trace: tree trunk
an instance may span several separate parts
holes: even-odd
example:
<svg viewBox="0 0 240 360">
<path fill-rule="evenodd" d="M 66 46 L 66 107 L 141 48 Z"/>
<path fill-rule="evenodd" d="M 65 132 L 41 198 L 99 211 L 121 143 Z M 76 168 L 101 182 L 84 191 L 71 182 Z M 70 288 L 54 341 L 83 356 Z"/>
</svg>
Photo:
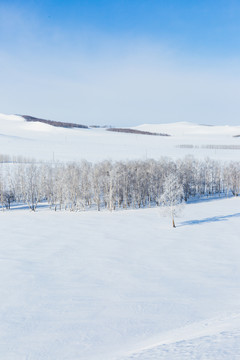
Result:
<svg viewBox="0 0 240 360">
<path fill-rule="evenodd" d="M 174 218 L 172 218 L 172 224 L 174 228 L 176 228 Z"/>
</svg>

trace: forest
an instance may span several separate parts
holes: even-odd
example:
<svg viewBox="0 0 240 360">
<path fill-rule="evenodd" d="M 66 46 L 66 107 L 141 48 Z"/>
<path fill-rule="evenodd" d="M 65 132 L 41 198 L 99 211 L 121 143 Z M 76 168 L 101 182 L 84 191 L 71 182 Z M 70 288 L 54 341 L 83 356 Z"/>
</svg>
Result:
<svg viewBox="0 0 240 360">
<path fill-rule="evenodd" d="M 226 163 L 210 159 L 200 160 L 188 155 L 185 159 L 174 160 L 167 158 L 162 158 L 157 161 L 151 159 L 143 160 L 113 162 L 108 160 L 97 163 L 92 163 L 85 161 L 69 163 L 60 163 L 56 162 L 48 163 L 39 163 L 34 160 L 11 163 L 9 158 L 7 164 L 3 161 L 0 165 L 0 201 L 2 210 L 10 209 L 13 204 L 24 204 L 34 211 L 40 203 L 47 203 L 51 209 L 77 211 L 89 209 L 101 210 L 105 208 L 109 210 L 148 207 L 153 207 L 161 205 L 161 199 L 164 192 L 164 184 L 169 176 L 173 174 L 177 179 L 178 184 L 182 187 L 182 200 L 187 202 L 191 198 L 216 195 L 223 196 L 238 196 L 240 189 L 240 162 L 230 162 Z"/>
</svg>

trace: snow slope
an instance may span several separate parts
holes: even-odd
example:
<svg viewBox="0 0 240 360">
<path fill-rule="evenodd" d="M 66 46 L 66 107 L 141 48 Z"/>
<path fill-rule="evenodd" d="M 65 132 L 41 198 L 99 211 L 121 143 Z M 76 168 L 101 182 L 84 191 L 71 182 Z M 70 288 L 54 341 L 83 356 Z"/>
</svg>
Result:
<svg viewBox="0 0 240 360">
<path fill-rule="evenodd" d="M 175 136 L 184 137 L 210 137 L 208 138 L 214 137 L 221 138 L 221 137 L 225 138 L 231 136 L 233 136 L 240 133 L 240 126 L 227 126 L 229 125 L 221 126 L 212 126 L 195 124 L 190 122 L 175 122 L 177 123 L 163 124 L 143 124 L 134 128 L 143 131 L 147 131 L 161 133 L 164 131 Z"/>
<path fill-rule="evenodd" d="M 94 359 L 98 360 L 157 359 L 171 360 L 180 359 L 234 360 L 240 358 L 239 340 L 240 330 L 240 239 L 239 234 L 240 198 L 205 200 L 187 205 L 181 218 L 176 221 L 177 228 L 173 229 L 169 218 L 162 217 L 158 208 L 109 212 L 54 212 L 43 208 L 35 213 L 22 209 L 0 213 L 1 222 L 0 235 L 0 292 L 0 358 L 6 360 L 69 360 Z"/>
<path fill-rule="evenodd" d="M 154 132 L 167 133 L 173 136 L 168 137 L 163 137 L 109 132 L 104 129 L 72 129 L 58 128 L 42 123 L 32 123 L 27 122 L 20 116 L 0 114 L 0 135 L 1 153 L 9 155 L 21 155 L 27 157 L 31 157 L 42 160 L 48 160 L 71 161 L 85 159 L 93 162 L 108 159 L 118 160 L 129 159 L 140 159 L 153 158 L 158 159 L 162 156 L 167 156 L 175 159 L 190 154 L 200 158 L 204 158 L 208 156 L 212 158 L 224 160 L 239 160 L 240 149 L 206 149 L 201 146 L 212 145 L 240 146 L 240 138 L 234 138 L 233 135 L 240 135 L 240 126 L 203 126 L 190 123 L 182 123 L 151 125 L 141 125 L 136 129 Z M 193 145 L 193 148 L 178 148 L 179 145 Z"/>
</svg>

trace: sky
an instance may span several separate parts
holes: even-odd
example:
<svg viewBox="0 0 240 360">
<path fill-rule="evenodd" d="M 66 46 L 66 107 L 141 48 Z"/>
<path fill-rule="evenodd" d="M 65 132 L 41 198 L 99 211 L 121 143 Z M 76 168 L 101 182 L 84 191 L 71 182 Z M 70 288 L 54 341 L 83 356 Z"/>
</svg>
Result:
<svg viewBox="0 0 240 360">
<path fill-rule="evenodd" d="M 47 119 L 80 123 L 90 125 L 132 126 L 147 123 L 166 123 L 180 121 L 189 121 L 197 123 L 219 125 L 240 125 L 240 1 L 202 0 L 197 1 L 183 0 L 88 0 L 8 1 L 0 0 L 0 112 L 8 114 L 26 114 Z"/>
</svg>

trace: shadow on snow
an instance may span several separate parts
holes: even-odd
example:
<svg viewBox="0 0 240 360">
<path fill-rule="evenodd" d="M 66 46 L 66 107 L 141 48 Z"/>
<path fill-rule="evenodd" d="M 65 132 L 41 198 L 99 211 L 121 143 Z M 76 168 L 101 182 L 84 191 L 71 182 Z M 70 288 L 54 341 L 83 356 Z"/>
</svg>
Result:
<svg viewBox="0 0 240 360">
<path fill-rule="evenodd" d="M 240 217 L 240 213 L 237 213 L 228 215 L 222 216 L 220 216 L 210 217 L 199 220 L 191 220 L 182 222 L 178 227 L 183 226 L 195 225 L 207 223 L 223 221 L 227 221 L 228 219 L 236 217 Z"/>
</svg>

